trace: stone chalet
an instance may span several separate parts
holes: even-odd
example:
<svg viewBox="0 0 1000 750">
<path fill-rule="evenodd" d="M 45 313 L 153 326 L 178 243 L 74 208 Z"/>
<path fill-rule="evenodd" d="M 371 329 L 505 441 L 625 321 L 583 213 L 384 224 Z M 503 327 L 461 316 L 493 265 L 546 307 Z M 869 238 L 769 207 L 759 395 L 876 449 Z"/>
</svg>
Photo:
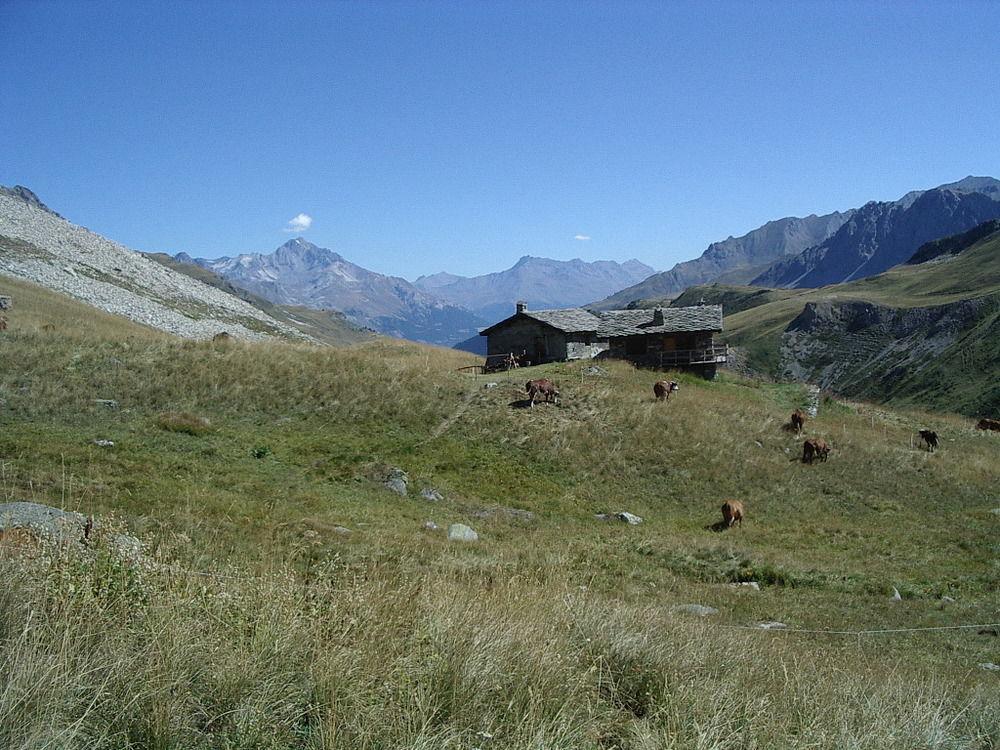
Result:
<svg viewBox="0 0 1000 750">
<path fill-rule="evenodd" d="M 487 356 L 510 354 L 532 364 L 557 361 L 606 357 L 626 359 L 644 367 L 693 369 L 708 377 L 714 377 L 716 365 L 726 362 L 726 345 L 714 342 L 714 334 L 722 331 L 722 307 L 717 305 L 589 312 L 580 308 L 532 311 L 519 301 L 514 315 L 481 331 L 480 335 L 487 337 Z"/>
</svg>

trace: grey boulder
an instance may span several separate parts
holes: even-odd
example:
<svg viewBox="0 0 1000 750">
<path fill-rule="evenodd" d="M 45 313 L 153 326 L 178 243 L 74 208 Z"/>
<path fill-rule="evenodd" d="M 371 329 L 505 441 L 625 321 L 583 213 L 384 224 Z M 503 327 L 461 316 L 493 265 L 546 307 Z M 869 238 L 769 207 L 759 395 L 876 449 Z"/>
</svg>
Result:
<svg viewBox="0 0 1000 750">
<path fill-rule="evenodd" d="M 83 540 L 87 519 L 82 514 L 72 511 L 66 511 L 33 502 L 13 502 L 0 505 L 0 532 L 18 529 L 29 531 L 37 535 L 43 535 L 57 540 L 78 542 Z"/>
<path fill-rule="evenodd" d="M 391 491 L 404 497 L 408 495 L 408 476 L 405 471 L 397 467 L 392 467 L 389 470 L 383 483 L 385 487 Z"/>
<path fill-rule="evenodd" d="M 470 527 L 466 525 L 457 523 L 449 526 L 448 533 L 448 537 L 449 541 L 474 542 L 478 541 L 478 534 Z"/>
</svg>

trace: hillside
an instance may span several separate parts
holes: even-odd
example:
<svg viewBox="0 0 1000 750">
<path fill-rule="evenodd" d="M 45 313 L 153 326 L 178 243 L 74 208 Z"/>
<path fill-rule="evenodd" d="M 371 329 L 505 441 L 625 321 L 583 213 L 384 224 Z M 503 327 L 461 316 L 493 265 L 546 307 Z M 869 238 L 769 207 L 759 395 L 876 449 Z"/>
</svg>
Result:
<svg viewBox="0 0 1000 750">
<path fill-rule="evenodd" d="M 523 255 L 514 266 L 503 271 L 469 278 L 457 277 L 444 273 L 418 278 L 415 285 L 443 299 L 471 310 L 480 318 L 491 323 L 509 316 L 516 301 L 525 301 L 533 309 L 548 309 L 580 306 L 649 277 L 655 270 L 634 259 L 621 263 L 610 261 L 586 262 L 580 259 L 565 261 Z"/>
<path fill-rule="evenodd" d="M 317 341 L 336 346 L 342 346 L 372 340 L 374 332 L 351 323 L 341 312 L 293 305 L 277 305 L 262 297 L 237 286 L 209 269 L 190 262 L 184 262 L 164 253 L 147 253 L 146 256 L 158 263 L 246 301 L 271 317 L 297 329 Z"/>
<path fill-rule="evenodd" d="M 991 178 L 969 177 L 961 181 L 930 190 L 909 194 L 896 202 L 872 202 L 855 211 L 848 221 L 826 240 L 792 258 L 781 260 L 749 283 L 756 286 L 805 288 L 845 282 L 875 275 L 909 259 L 919 247 L 925 243 L 966 231 L 989 220 L 1000 218 L 1000 182 Z"/>
<path fill-rule="evenodd" d="M 1000 232 L 979 239 L 973 232 L 964 247 L 948 241 L 949 253 L 924 263 L 902 265 L 869 279 L 815 290 L 765 292 L 773 298 L 765 304 L 749 307 L 742 301 L 733 305 L 738 311 L 725 319 L 728 340 L 744 349 L 752 367 L 777 376 L 808 380 L 850 396 L 959 411 L 971 415 L 992 416 L 1000 411 Z M 745 289 L 744 301 L 763 298 L 759 289 Z"/>
<path fill-rule="evenodd" d="M 996 638 L 988 628 L 842 636 L 790 630 L 880 630 L 996 622 L 995 436 L 974 430 L 966 419 L 824 400 L 806 432 L 833 442 L 830 461 L 809 467 L 796 461 L 801 441 L 780 426 L 806 396 L 800 387 L 724 378 L 712 383 L 680 375 L 681 389 L 666 405 L 652 400 L 652 374 L 618 363 L 554 365 L 487 380 L 455 373 L 468 357 L 385 339 L 341 350 L 273 343 L 227 345 L 120 336 L 121 319 L 97 316 L 93 326 L 36 332 L 29 326 L 0 331 L 0 456 L 5 500 L 30 500 L 95 514 L 101 522 L 85 556 L 65 552 L 34 557 L 0 545 L 0 676 L 0 744 L 6 747 L 463 747 L 633 749 L 655 747 L 986 748 L 1000 740 L 997 676 L 977 665 L 997 661 Z M 561 405 L 519 409 L 525 376 L 553 377 L 563 392 Z M 124 524 L 146 542 L 147 565 L 130 565 L 111 552 L 111 535 Z M 719 534 L 710 529 L 726 496 L 742 498 L 749 512 L 743 526 Z M 916 428 L 937 429 L 943 446 L 932 455 L 912 443 Z M 409 495 L 400 497 L 381 484 L 396 466 L 409 476 Z M 444 529 L 453 522 L 474 527 L 478 542 L 449 542 Z M 641 525 L 599 521 L 593 514 L 625 510 L 643 517 Z M 11 319 L 46 301 L 21 288 Z M 760 629 L 775 620 L 790 631 Z M 116 410 L 94 400 L 117 399 Z"/>
<path fill-rule="evenodd" d="M 483 322 L 469 311 L 423 291 L 404 279 L 376 273 L 349 261 L 331 250 L 319 247 L 300 237 L 284 244 L 271 253 L 250 253 L 213 259 L 193 258 L 184 254 L 175 255 L 175 261 L 193 263 L 210 270 L 234 284 L 276 304 L 338 310 L 357 325 L 371 328 L 386 335 L 448 346 L 476 333 Z"/>
<path fill-rule="evenodd" d="M 258 339 L 277 336 L 301 339 L 307 338 L 293 327 L 277 320 L 244 301 L 156 263 L 137 252 L 71 223 L 49 209 L 29 190 L 19 187 L 10 189 L 0 186 L 0 273 L 39 284 L 47 288 L 73 297 L 91 306 L 151 327 L 188 338 L 207 338 L 224 331 L 237 338 Z"/>
</svg>

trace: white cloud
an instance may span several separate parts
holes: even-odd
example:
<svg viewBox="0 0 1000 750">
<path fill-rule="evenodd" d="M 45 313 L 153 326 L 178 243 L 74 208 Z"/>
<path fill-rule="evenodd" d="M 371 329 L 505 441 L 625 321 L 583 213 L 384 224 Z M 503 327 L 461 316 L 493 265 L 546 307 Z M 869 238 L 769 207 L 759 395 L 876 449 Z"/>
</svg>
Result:
<svg viewBox="0 0 1000 750">
<path fill-rule="evenodd" d="M 284 229 L 285 232 L 290 232 L 292 233 L 305 231 L 309 229 L 313 221 L 312 217 L 304 213 L 300 213 L 290 220 Z"/>
<path fill-rule="evenodd" d="M 578 235 L 575 235 L 574 239 L 580 241 L 587 241 L 591 240 L 591 236 L 580 234 L 576 234 Z"/>
</svg>

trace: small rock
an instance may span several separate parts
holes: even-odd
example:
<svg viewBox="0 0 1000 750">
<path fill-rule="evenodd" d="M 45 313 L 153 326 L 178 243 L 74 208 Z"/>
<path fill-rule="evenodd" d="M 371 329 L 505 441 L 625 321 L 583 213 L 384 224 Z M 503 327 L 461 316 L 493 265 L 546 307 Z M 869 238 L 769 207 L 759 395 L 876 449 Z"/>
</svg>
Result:
<svg viewBox="0 0 1000 750">
<path fill-rule="evenodd" d="M 392 467 L 388 472 L 386 478 L 383 483 L 386 488 L 404 497 L 408 495 L 408 475 L 401 469 L 397 467 Z"/>
<path fill-rule="evenodd" d="M 489 382 L 484 385 L 485 390 L 486 389 L 492 389 L 498 387 L 499 384 L 496 382 Z"/>
<path fill-rule="evenodd" d="M 103 447 L 108 448 L 116 446 L 113 441 L 106 439 L 94 439 L 93 444 L 99 447 Z"/>
<path fill-rule="evenodd" d="M 954 603 L 956 600 L 952 597 L 946 595 L 941 597 L 940 601 L 943 603 Z"/>
<path fill-rule="evenodd" d="M 599 366 L 593 365 L 594 366 L 587 367 L 584 371 L 585 374 L 593 376 L 605 376 L 608 374 L 607 370 Z"/>
<path fill-rule="evenodd" d="M 994 663 L 988 662 L 980 663 L 978 665 L 981 669 L 989 671 L 1000 671 L 1000 665 Z"/>
<path fill-rule="evenodd" d="M 607 521 L 618 520 L 633 525 L 641 524 L 643 522 L 643 518 L 628 512 L 622 511 L 623 512 L 611 513 L 603 513 L 595 514 L 595 518 L 598 520 Z"/>
<path fill-rule="evenodd" d="M 730 584 L 734 587 L 746 587 L 751 589 L 755 591 L 760 591 L 760 587 L 759 583 L 754 581 L 748 582 L 738 582 Z"/>
<path fill-rule="evenodd" d="M 124 534 L 118 534 L 111 540 L 111 544 L 115 552 L 120 559 L 130 563 L 139 563 L 143 558 L 143 546 L 140 540 L 132 536 Z"/>
<path fill-rule="evenodd" d="M 111 399 L 95 399 L 94 402 L 96 405 L 105 407 L 111 409 L 118 409 L 119 407 L 117 400 Z"/>
<path fill-rule="evenodd" d="M 448 534 L 449 541 L 474 542 L 478 541 L 478 534 L 469 526 L 462 524 L 453 524 L 449 527 Z"/>
<path fill-rule="evenodd" d="M 332 528 L 333 532 L 340 535 L 347 535 L 351 533 L 350 529 L 346 527 L 337 525 Z"/>
<path fill-rule="evenodd" d="M 1000 516 L 1000 507 L 999 507 L 992 509 L 991 512 L 992 514 Z"/>
<path fill-rule="evenodd" d="M 891 599 L 893 601 L 901 601 L 902 599 L 901 595 L 897 588 L 893 587 L 893 593 Z"/>
<path fill-rule="evenodd" d="M 441 501 L 443 498 L 442 494 L 437 490 L 433 488 L 423 488 L 420 494 L 423 499 L 433 502 Z"/>
<path fill-rule="evenodd" d="M 429 531 L 436 531 L 441 528 L 433 521 L 428 521 L 424 523 L 423 528 Z"/>
<path fill-rule="evenodd" d="M 782 629 L 787 628 L 787 625 L 781 622 L 777 621 L 769 621 L 765 622 L 758 623 L 758 627 L 762 629 Z"/>
<path fill-rule="evenodd" d="M 713 615 L 718 613 L 717 609 L 709 606 L 697 604 L 684 604 L 673 606 L 671 611 L 682 612 L 702 617 Z"/>
</svg>

